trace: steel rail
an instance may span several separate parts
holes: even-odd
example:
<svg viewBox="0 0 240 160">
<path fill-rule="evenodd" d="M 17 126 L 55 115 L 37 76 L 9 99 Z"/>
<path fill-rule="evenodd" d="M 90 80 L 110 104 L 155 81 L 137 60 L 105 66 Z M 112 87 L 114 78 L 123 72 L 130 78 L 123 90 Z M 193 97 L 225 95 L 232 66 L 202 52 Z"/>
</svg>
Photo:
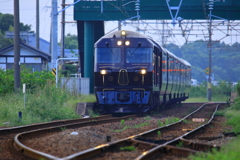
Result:
<svg viewBox="0 0 240 160">
<path fill-rule="evenodd" d="M 121 119 L 127 120 L 130 118 L 135 118 L 139 115 L 130 115 L 122 117 L 109 118 L 112 116 L 108 115 L 105 115 L 107 116 L 102 116 L 94 118 L 86 118 L 87 120 L 79 122 L 75 122 L 77 121 L 73 120 L 72 119 L 73 123 L 68 122 L 67 124 L 60 125 L 53 127 L 51 127 L 40 129 L 29 131 L 17 134 L 14 138 L 14 140 L 13 145 L 16 150 L 20 151 L 24 154 L 30 157 L 38 159 L 44 158 L 49 159 L 59 159 L 59 158 L 42 152 L 38 151 L 26 146 L 20 142 L 21 138 L 23 137 L 34 136 L 45 133 L 61 131 L 63 127 L 64 128 L 69 128 L 67 129 L 78 127 L 82 127 L 91 125 L 95 125 L 102 124 L 110 122 L 119 122 L 119 120 L 123 120 Z"/>
<path fill-rule="evenodd" d="M 103 115 L 98 117 L 84 118 L 77 119 L 63 120 L 54 121 L 45 123 L 39 123 L 30 125 L 26 125 L 17 127 L 12 127 L 8 128 L 0 129 L 0 135 L 10 134 L 13 133 L 17 133 L 24 132 L 28 130 L 33 130 L 37 129 L 50 127 L 63 125 L 75 123 L 91 121 L 95 120 L 99 120 L 109 118 L 113 116 L 110 114 L 108 115 Z"/>
<path fill-rule="evenodd" d="M 16 149 L 21 151 L 26 155 L 31 156 L 29 157 L 40 159 L 38 158 L 55 159 L 59 160 L 78 159 L 83 159 L 98 155 L 108 150 L 117 146 L 121 146 L 125 144 L 133 143 L 135 144 L 148 146 L 148 148 L 152 148 L 145 152 L 136 159 L 147 159 L 162 152 L 163 151 L 175 152 L 179 152 L 179 149 L 177 147 L 169 146 L 169 144 L 171 144 L 175 143 L 180 140 L 184 140 L 183 136 L 184 137 L 190 134 L 190 133 L 194 133 L 195 129 L 179 137 L 165 143 L 161 145 L 156 144 L 137 140 L 135 138 L 148 134 L 151 132 L 156 132 L 156 131 L 180 123 L 187 118 L 207 105 L 211 105 L 220 104 L 218 103 L 206 103 L 208 104 L 204 104 L 199 108 L 183 118 L 177 122 L 161 127 L 142 133 L 123 139 L 109 143 L 104 144 L 73 154 L 63 158 L 56 157 L 30 148 L 22 144 L 21 144 L 20 140 L 22 136 L 26 137 L 32 134 L 36 134 L 37 133 L 33 133 L 33 131 L 16 135 L 14 138 L 14 146 Z M 93 124 L 98 124 L 95 122 L 87 122 L 83 125 L 84 124 L 79 124 L 76 126 L 73 124 L 67 127 L 70 128 L 80 126 L 85 126 Z M 184 154 L 191 153 L 195 153 L 198 152 L 191 149 L 180 149 Z M 61 126 L 49 129 L 45 129 L 45 132 L 54 131 L 60 131 L 60 127 Z M 106 124 L 107 120 L 101 120 L 100 124 L 105 122 Z M 214 115 L 217 109 L 217 106 L 213 114 Z M 214 119 L 212 115 L 211 120 Z M 123 117 L 119 118 L 123 120 Z M 201 126 L 197 128 L 201 128 L 203 126 Z M 110 120 L 112 122 L 115 120 Z M 187 143 L 186 140 L 185 143 Z M 43 131 L 38 131 L 41 132 Z"/>
<path fill-rule="evenodd" d="M 211 145 L 200 143 L 193 142 L 185 139 L 184 138 L 192 137 L 192 136 L 196 135 L 197 132 L 205 127 L 210 124 L 213 119 L 216 112 L 217 111 L 220 104 L 218 104 L 215 109 L 215 110 L 212 115 L 210 120 L 206 123 L 193 130 L 188 132 L 181 136 L 172 140 L 158 146 L 148 151 L 148 152 L 143 154 L 136 158 L 136 160 L 146 160 L 150 159 L 154 157 L 157 157 L 155 156 L 160 154 L 158 153 L 162 153 L 162 148 L 171 145 L 176 144 L 181 141 L 188 144 L 193 146 L 193 148 L 202 147 L 200 148 L 206 147 L 211 148 L 215 148 L 219 149 L 220 147 L 215 145 Z M 179 152 L 181 149 L 182 148 L 175 147 L 175 152 Z M 195 153 L 193 152 L 189 152 L 189 154 Z M 181 120 L 181 121 L 185 119 L 185 118 Z M 213 102 L 212 104 L 214 104 Z M 186 117 L 188 117 L 187 115 Z"/>
<path fill-rule="evenodd" d="M 125 141 L 134 141 L 138 142 L 138 144 L 150 144 L 154 145 L 154 143 L 145 142 L 134 139 L 136 138 L 145 134 L 146 134 L 157 131 L 157 130 L 169 127 L 169 126 L 176 125 L 184 120 L 193 114 L 198 111 L 206 105 L 210 105 L 213 104 L 214 106 L 214 103 L 207 103 L 209 104 L 204 104 L 199 108 L 183 118 L 177 122 L 172 124 L 161 127 L 159 127 L 155 129 L 132 136 L 128 137 L 128 138 L 113 142 L 105 144 L 103 144 L 93 148 L 80 152 L 79 152 L 63 158 L 64 160 L 77 159 L 84 159 L 95 156 L 104 152 L 105 152 L 113 146 L 120 142 L 125 143 L 127 142 Z M 182 152 L 189 153 L 196 153 L 196 151 L 189 149 L 182 149 Z M 150 150 L 142 153 L 144 155 L 148 155 L 149 152 L 154 149 L 153 147 L 153 149 Z M 164 144 L 166 145 L 159 145 L 162 146 L 161 150 L 167 150 L 165 149 L 164 149 L 168 143 Z M 171 147 L 171 150 L 167 149 L 170 151 L 176 151 L 175 147 Z M 159 146 L 158 144 L 155 148 L 159 150 L 158 147 Z M 182 137 L 181 135 L 180 139 Z M 169 148 L 169 147 L 170 146 L 166 147 Z"/>
<path fill-rule="evenodd" d="M 77 159 L 84 159 L 92 157 L 105 152 L 111 148 L 118 143 L 125 143 L 128 141 L 137 141 L 139 145 L 140 144 L 149 144 L 149 147 L 151 143 L 153 145 L 154 143 L 145 142 L 134 139 L 145 134 L 148 134 L 152 132 L 155 132 L 160 129 L 166 128 L 173 125 L 178 125 L 176 124 L 180 123 L 187 118 L 204 107 L 205 105 L 209 105 L 213 104 L 214 106 L 214 103 L 209 103 L 203 105 L 199 108 L 175 123 L 154 129 L 151 130 L 137 135 L 131 136 L 125 139 L 121 140 L 106 144 L 100 145 L 96 147 L 77 153 L 63 158 L 64 160 Z M 155 153 L 154 154 L 154 156 L 160 153 L 166 152 L 182 154 L 187 155 L 195 153 L 197 153 L 198 152 L 191 149 L 181 148 L 171 146 L 167 145 L 174 141 L 172 140 L 162 145 L 158 145 L 154 148 L 142 153 L 143 158 L 149 159 L 149 154 L 152 158 L 153 154 L 152 156 L 151 152 Z M 176 140 L 177 140 L 183 137 L 181 135 L 178 139 L 177 137 Z M 157 151 L 155 152 L 153 152 L 155 150 Z M 136 158 L 138 159 L 140 156 Z"/>
</svg>

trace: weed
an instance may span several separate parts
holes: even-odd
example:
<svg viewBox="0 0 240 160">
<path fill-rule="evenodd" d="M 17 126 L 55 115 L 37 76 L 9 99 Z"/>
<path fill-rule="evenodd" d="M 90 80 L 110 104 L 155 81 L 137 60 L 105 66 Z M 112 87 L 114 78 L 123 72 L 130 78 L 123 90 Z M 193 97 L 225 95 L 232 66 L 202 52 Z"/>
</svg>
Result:
<svg viewBox="0 0 240 160">
<path fill-rule="evenodd" d="M 123 151 L 135 151 L 136 150 L 135 146 L 127 146 L 125 147 L 120 147 L 120 150 Z"/>
<path fill-rule="evenodd" d="M 158 120 L 158 125 L 159 127 L 164 126 L 164 123 L 160 120 Z"/>
<path fill-rule="evenodd" d="M 131 118 L 127 119 L 130 121 L 133 119 Z"/>
<path fill-rule="evenodd" d="M 174 123 L 179 121 L 179 118 L 173 117 L 167 118 L 169 119 L 168 123 L 169 122 L 168 124 Z M 167 125 L 167 124 L 166 123 L 166 125 Z"/>
<path fill-rule="evenodd" d="M 60 127 L 61 131 L 63 131 L 67 129 L 65 125 L 64 127 Z"/>
<path fill-rule="evenodd" d="M 144 120 L 151 120 L 151 117 L 149 116 L 145 117 L 144 116 Z"/>
<path fill-rule="evenodd" d="M 125 130 L 131 128 L 130 126 L 124 126 L 124 128 L 122 129 L 115 130 L 111 130 L 109 131 L 116 132 L 120 132 Z"/>
<path fill-rule="evenodd" d="M 166 120 L 165 118 L 165 125 L 168 125 L 169 123 L 168 117 Z"/>
<path fill-rule="evenodd" d="M 92 110 L 88 109 L 88 113 L 90 117 L 96 117 L 100 116 L 100 114 L 95 112 Z"/>
<path fill-rule="evenodd" d="M 185 119 L 181 122 L 186 123 L 190 123 L 190 121 Z"/>
<path fill-rule="evenodd" d="M 215 149 L 211 150 L 213 151 L 208 153 L 207 154 L 203 153 L 198 154 L 194 156 L 193 155 L 189 157 L 189 159 L 194 160 L 230 160 L 228 159 L 234 160 L 238 160 L 239 158 L 239 149 L 240 139 L 235 139 L 228 144 L 222 147 L 220 151 L 218 151 Z"/>
<path fill-rule="evenodd" d="M 123 118 L 120 122 L 120 125 L 125 125 L 125 120 Z"/>
<path fill-rule="evenodd" d="M 184 146 L 182 141 L 181 141 L 175 146 L 178 147 L 183 147 Z"/>
<path fill-rule="evenodd" d="M 157 133 L 159 138 L 161 135 L 161 131 L 158 131 Z"/>
<path fill-rule="evenodd" d="M 134 128 L 138 128 L 143 127 L 150 124 L 150 122 L 145 122 L 147 123 L 142 123 L 138 125 L 135 125 Z"/>
<path fill-rule="evenodd" d="M 220 110 L 216 112 L 215 115 L 216 116 L 223 116 L 225 114 L 226 110 Z"/>
</svg>

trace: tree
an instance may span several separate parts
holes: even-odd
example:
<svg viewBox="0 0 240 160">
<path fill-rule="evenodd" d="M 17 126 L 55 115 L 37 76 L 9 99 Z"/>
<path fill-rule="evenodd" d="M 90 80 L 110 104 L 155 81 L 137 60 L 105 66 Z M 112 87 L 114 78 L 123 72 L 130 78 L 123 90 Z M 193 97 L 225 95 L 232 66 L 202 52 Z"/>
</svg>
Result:
<svg viewBox="0 0 240 160">
<path fill-rule="evenodd" d="M 13 39 L 6 38 L 4 34 L 3 35 L 0 29 L 0 49 L 8 46 L 12 44 L 13 44 Z"/>
<path fill-rule="evenodd" d="M 0 28 L 3 35 L 6 31 L 8 31 L 10 26 L 13 26 L 14 28 L 14 16 L 11 14 L 4 14 L 0 13 Z M 31 31 L 31 25 L 25 25 L 22 23 L 20 23 L 20 31 Z"/>
<path fill-rule="evenodd" d="M 78 49 L 78 39 L 77 35 L 71 35 L 69 32 L 66 37 L 65 35 L 65 49 Z M 60 46 L 60 43 L 59 44 Z"/>
<path fill-rule="evenodd" d="M 5 36 L 5 32 L 8 31 L 13 31 L 14 29 L 14 16 L 10 14 L 4 14 L 0 13 L 0 49 L 8 46 L 12 44 L 13 44 L 13 39 L 7 38 Z M 31 25 L 25 25 L 22 23 L 20 23 L 20 31 L 30 31 L 31 29 Z"/>
</svg>

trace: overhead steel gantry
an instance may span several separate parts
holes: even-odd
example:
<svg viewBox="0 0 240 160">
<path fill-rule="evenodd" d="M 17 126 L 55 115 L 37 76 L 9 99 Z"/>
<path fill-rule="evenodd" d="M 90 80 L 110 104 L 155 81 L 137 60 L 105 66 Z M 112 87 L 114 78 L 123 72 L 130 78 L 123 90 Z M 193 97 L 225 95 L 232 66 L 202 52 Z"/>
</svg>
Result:
<svg viewBox="0 0 240 160">
<path fill-rule="evenodd" d="M 130 0 L 85 0 L 87 1 L 74 0 L 75 2 L 80 1 L 74 5 L 74 18 L 77 22 L 78 36 L 79 51 L 81 60 L 81 70 L 83 77 L 90 77 L 90 92 L 93 93 L 93 62 L 94 44 L 100 37 L 104 35 L 104 21 L 119 21 L 123 23 L 128 20 L 144 20 L 167 19 L 172 19 L 172 25 L 179 23 L 184 19 L 195 19 L 204 20 L 209 19 L 209 11 L 212 10 L 214 4 L 214 10 L 211 14 L 211 19 L 236 20 L 240 20 L 240 0 L 134 0 L 136 1 Z"/>
</svg>

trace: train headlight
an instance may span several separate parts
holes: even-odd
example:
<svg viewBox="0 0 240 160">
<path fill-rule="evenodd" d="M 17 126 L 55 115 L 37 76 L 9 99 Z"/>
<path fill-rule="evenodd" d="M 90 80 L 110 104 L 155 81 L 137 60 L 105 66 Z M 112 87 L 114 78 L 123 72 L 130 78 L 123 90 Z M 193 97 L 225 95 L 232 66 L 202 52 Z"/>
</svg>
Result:
<svg viewBox="0 0 240 160">
<path fill-rule="evenodd" d="M 126 41 L 125 44 L 126 46 L 130 45 L 130 41 Z"/>
<path fill-rule="evenodd" d="M 100 74 L 105 75 L 111 73 L 111 70 L 100 70 Z"/>
<path fill-rule="evenodd" d="M 143 69 L 139 72 L 144 75 L 145 74 L 148 72 L 144 69 Z"/>
<path fill-rule="evenodd" d="M 99 72 L 103 75 L 106 75 L 107 71 L 106 70 L 102 70 Z"/>
<path fill-rule="evenodd" d="M 122 36 L 126 36 L 126 31 L 124 30 L 122 30 L 121 33 Z"/>
<path fill-rule="evenodd" d="M 141 74 L 143 75 L 147 73 L 147 70 L 146 69 L 143 69 L 139 70 L 135 70 L 136 73 Z"/>
<path fill-rule="evenodd" d="M 117 45 L 119 46 L 122 45 L 122 41 L 117 41 Z"/>
</svg>

